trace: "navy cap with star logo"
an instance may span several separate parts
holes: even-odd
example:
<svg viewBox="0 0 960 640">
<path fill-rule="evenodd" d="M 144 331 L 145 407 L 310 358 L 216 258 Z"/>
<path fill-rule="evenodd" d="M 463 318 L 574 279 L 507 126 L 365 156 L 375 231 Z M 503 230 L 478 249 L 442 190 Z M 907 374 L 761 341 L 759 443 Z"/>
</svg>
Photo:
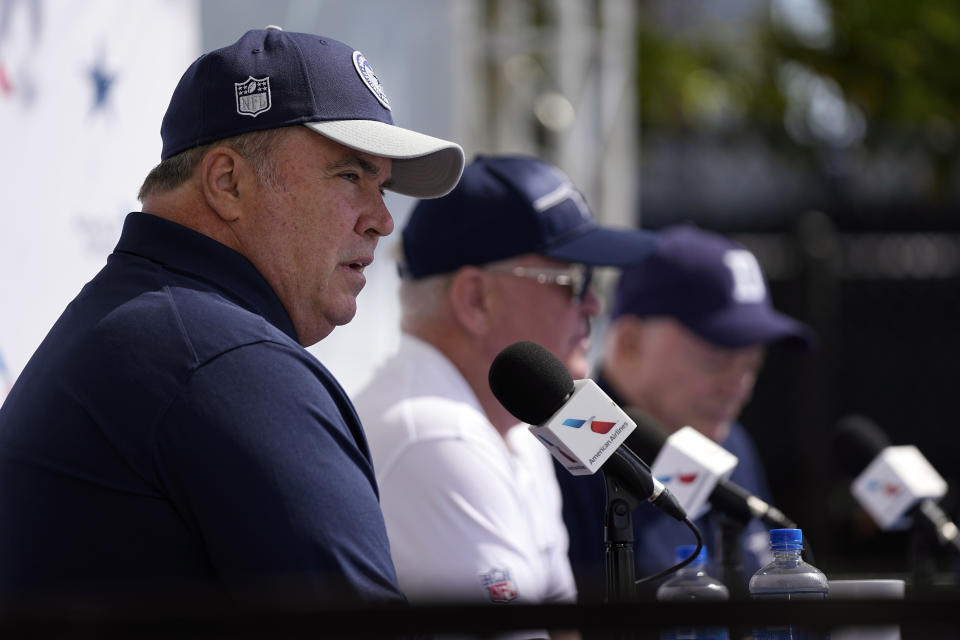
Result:
<svg viewBox="0 0 960 640">
<path fill-rule="evenodd" d="M 535 253 L 566 262 L 620 267 L 639 262 L 649 254 L 655 244 L 655 234 L 645 231 L 601 226 L 596 221 L 583 195 L 560 169 L 535 157 L 519 155 L 479 155 L 466 167 L 457 186 L 443 198 L 420 201 L 414 208 L 402 233 L 404 264 L 399 266 L 402 277 L 415 279 L 450 272 L 467 265 L 478 266 L 528 253 Z"/>
<path fill-rule="evenodd" d="M 247 32 L 235 43 L 200 56 L 184 74 L 175 90 L 161 126 L 162 160 L 191 148 L 247 132 L 302 124 L 328 138 L 353 149 L 393 160 L 391 190 L 419 198 L 438 197 L 452 190 L 463 170 L 464 155 L 460 145 L 395 125 L 385 90 L 364 55 L 343 43 L 323 36 L 286 31 L 274 26 Z"/>
</svg>

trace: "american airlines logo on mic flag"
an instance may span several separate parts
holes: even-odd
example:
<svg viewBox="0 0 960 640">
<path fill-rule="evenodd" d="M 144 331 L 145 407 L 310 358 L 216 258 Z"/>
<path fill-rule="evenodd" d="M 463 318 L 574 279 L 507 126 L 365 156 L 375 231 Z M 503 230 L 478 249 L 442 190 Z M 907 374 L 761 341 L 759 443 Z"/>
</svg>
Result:
<svg viewBox="0 0 960 640">
<path fill-rule="evenodd" d="M 618 407 L 591 379 L 573 380 L 573 391 L 548 419 L 541 424 L 530 424 L 530 431 L 546 444 L 556 460 L 573 475 L 585 475 L 595 473 L 636 427 L 636 423 Z"/>
<path fill-rule="evenodd" d="M 865 483 L 865 489 L 870 492 L 881 492 L 883 495 L 891 497 L 896 496 L 902 489 L 901 485 L 894 483 L 886 482 L 882 482 L 875 480 L 870 480 Z"/>
<path fill-rule="evenodd" d="M 700 517 L 709 507 L 709 497 L 719 481 L 728 479 L 738 462 L 737 458 L 691 426 L 684 426 L 667 437 L 651 466 L 652 473 L 674 496 L 692 518 Z"/>
<path fill-rule="evenodd" d="M 699 475 L 697 472 L 687 472 L 689 473 L 680 472 L 675 474 L 661 476 L 657 478 L 662 484 L 669 484 L 675 480 L 681 484 L 690 484 L 695 482 Z"/>
<path fill-rule="evenodd" d="M 601 421 L 593 420 L 594 416 L 589 417 L 587 420 L 571 418 L 566 419 L 561 423 L 566 426 L 578 429 L 589 422 L 591 431 L 603 435 L 607 434 L 617 423 L 609 421 Z"/>
<path fill-rule="evenodd" d="M 908 527 L 912 519 L 908 516 L 909 509 L 922 499 L 941 499 L 947 492 L 946 482 L 913 444 L 885 447 L 852 483 L 851 490 L 854 496 L 882 529 L 900 529 Z"/>
</svg>

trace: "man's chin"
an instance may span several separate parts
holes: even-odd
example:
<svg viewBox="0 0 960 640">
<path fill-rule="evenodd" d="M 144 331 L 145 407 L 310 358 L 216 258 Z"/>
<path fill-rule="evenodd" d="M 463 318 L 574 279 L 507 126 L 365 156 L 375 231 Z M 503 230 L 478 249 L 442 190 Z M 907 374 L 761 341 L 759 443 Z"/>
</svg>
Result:
<svg viewBox="0 0 960 640">
<path fill-rule="evenodd" d="M 332 326 L 342 326 L 351 322 L 355 317 L 358 309 L 356 296 L 348 296 L 338 308 L 331 310 L 328 314 L 328 320 Z"/>
<path fill-rule="evenodd" d="M 575 379 L 584 379 L 589 377 L 590 369 L 590 365 L 587 356 L 589 349 L 589 338 L 583 338 L 578 341 L 569 354 L 563 361 L 571 375 Z"/>
<path fill-rule="evenodd" d="M 328 336 L 336 327 L 345 325 L 349 323 L 354 319 L 357 309 L 355 300 L 351 300 L 349 304 L 345 305 L 341 308 L 332 311 L 328 309 L 326 313 L 315 316 L 316 321 L 313 325 L 309 336 L 300 336 L 301 344 L 306 347 L 315 344 Z"/>
<path fill-rule="evenodd" d="M 724 421 L 720 422 L 714 422 L 708 427 L 708 431 L 704 434 L 706 435 L 716 442 L 721 443 L 725 441 L 729 435 L 732 425 L 732 421 Z"/>
<path fill-rule="evenodd" d="M 576 380 L 588 378 L 590 368 L 587 359 L 584 355 L 576 355 L 566 360 L 565 364 L 572 378 Z"/>
</svg>

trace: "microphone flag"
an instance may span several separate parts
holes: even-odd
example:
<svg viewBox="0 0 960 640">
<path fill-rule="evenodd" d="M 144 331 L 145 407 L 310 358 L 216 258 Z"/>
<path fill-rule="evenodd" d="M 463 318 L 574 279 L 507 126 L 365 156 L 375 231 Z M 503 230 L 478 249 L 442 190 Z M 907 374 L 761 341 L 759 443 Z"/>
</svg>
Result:
<svg viewBox="0 0 960 640">
<path fill-rule="evenodd" d="M 911 445 L 889 446 L 882 450 L 860 475 L 855 478 L 851 486 L 851 492 L 881 529 L 906 529 L 910 523 L 907 513 L 919 500 L 943 498 L 948 488 L 945 481 L 915 446 Z"/>
<path fill-rule="evenodd" d="M 738 463 L 738 458 L 690 426 L 685 426 L 668 436 L 663 446 L 653 462 L 651 470 L 655 478 L 661 482 L 671 492 L 691 518 L 695 519 L 709 510 L 709 499 L 719 481 L 728 479 Z"/>
<path fill-rule="evenodd" d="M 542 425 L 530 425 L 529 430 L 546 444 L 553 457 L 573 475 L 586 475 L 595 473 L 636 427 L 635 422 L 625 413 L 590 379 L 573 381 L 574 392 L 554 415 Z"/>
</svg>

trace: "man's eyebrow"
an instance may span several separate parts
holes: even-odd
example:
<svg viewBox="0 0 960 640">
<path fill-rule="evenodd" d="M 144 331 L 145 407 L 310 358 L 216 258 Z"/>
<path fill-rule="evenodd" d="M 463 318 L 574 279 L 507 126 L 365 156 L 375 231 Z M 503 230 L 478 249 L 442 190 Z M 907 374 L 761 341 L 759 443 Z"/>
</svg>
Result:
<svg viewBox="0 0 960 640">
<path fill-rule="evenodd" d="M 350 156 L 329 165 L 330 171 L 335 171 L 347 168 L 357 168 L 375 178 L 380 175 L 380 169 L 375 165 L 364 158 L 359 156 Z M 381 184 L 381 188 L 389 188 L 393 183 L 393 179 L 391 178 Z"/>
</svg>

